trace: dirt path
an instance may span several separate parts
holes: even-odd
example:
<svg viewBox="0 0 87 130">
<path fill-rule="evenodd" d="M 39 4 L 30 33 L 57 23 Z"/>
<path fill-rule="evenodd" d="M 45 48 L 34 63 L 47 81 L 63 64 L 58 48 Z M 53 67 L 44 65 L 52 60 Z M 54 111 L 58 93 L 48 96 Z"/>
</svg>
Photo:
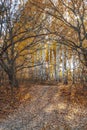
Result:
<svg viewBox="0 0 87 130">
<path fill-rule="evenodd" d="M 8 115 L 7 119 L 3 120 L 0 124 L 0 130 L 87 130 L 87 111 L 86 107 L 81 108 L 83 107 L 80 105 L 75 104 L 71 102 L 70 101 L 69 96 L 69 92 L 68 95 L 61 95 L 61 88 L 58 86 L 37 85 L 33 85 L 29 90 L 30 91 L 26 93 L 28 93 L 31 95 L 31 99 L 20 105 L 18 110 L 13 113 L 14 114 Z"/>
</svg>

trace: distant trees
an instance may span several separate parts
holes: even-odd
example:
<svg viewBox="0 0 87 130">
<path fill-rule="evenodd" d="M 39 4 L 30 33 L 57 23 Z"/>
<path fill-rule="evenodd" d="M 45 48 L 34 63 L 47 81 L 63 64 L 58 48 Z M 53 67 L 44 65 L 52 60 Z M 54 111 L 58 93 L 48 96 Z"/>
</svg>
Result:
<svg viewBox="0 0 87 130">
<path fill-rule="evenodd" d="M 73 84 L 81 82 L 82 84 L 86 84 L 87 81 L 86 76 L 86 68 L 80 61 L 78 55 L 76 51 L 72 51 L 71 49 L 64 45 L 59 44 L 55 42 L 52 42 L 52 40 L 49 46 L 49 43 L 46 43 L 43 47 L 43 49 L 39 49 L 36 53 L 35 51 L 35 55 L 32 56 L 34 60 L 33 64 L 34 63 L 35 65 L 37 61 L 39 64 L 42 60 L 43 62 L 44 63 L 40 66 L 37 66 L 33 68 L 30 68 L 29 75 L 31 75 L 33 74 L 33 79 L 39 81 L 53 81 L 62 82 L 64 84 L 68 84 L 68 82 L 71 82 Z M 32 76 L 28 77 L 28 78 L 32 78 L 30 77 Z M 31 73 L 32 70 L 32 74 Z"/>
<path fill-rule="evenodd" d="M 54 32 L 55 38 L 59 43 L 66 45 L 78 52 L 78 55 L 81 61 L 86 67 L 87 65 L 87 32 L 87 27 L 86 23 L 87 19 L 87 4 L 86 0 L 68 0 L 70 1 L 64 0 L 49 0 L 45 1 L 45 0 L 40 1 L 35 0 L 30 2 L 36 6 L 37 6 L 38 10 L 45 13 L 45 14 L 50 16 L 51 20 L 49 27 L 48 25 L 47 27 L 49 31 L 50 32 Z M 50 19 L 49 20 L 50 22 Z"/>
<path fill-rule="evenodd" d="M 48 30 L 46 31 L 51 33 L 51 34 L 48 38 L 50 43 L 54 42 L 54 41 L 61 45 L 64 45 L 65 51 L 63 48 L 62 58 L 60 55 L 60 57 L 62 60 L 62 75 L 65 83 L 67 83 L 69 77 L 68 76 L 68 72 L 72 74 L 72 79 L 74 84 L 79 78 L 79 82 L 82 79 L 87 82 L 87 43 L 87 27 L 86 23 L 87 19 L 87 4 L 86 0 L 68 0 L 70 1 L 64 0 L 40 0 L 31 0 L 31 4 L 37 7 L 38 11 L 42 13 L 48 19 L 45 21 L 45 25 L 44 28 Z M 59 54 L 58 53 L 60 52 L 56 52 L 56 59 L 57 57 L 56 66 L 56 70 L 57 72 L 55 73 L 57 78 L 59 77 L 58 75 L 59 71 L 58 71 L 61 65 L 61 61 L 57 58 Z M 71 68 L 72 72 L 70 72 L 69 67 L 67 71 L 67 68 L 69 63 L 66 62 L 70 62 L 70 59 L 72 60 L 71 63 Z M 51 73 L 53 68 L 52 69 L 49 62 L 50 69 L 52 70 L 48 71 Z M 69 50 L 71 50 L 75 53 L 73 55 Z M 70 53 L 71 57 L 71 58 L 67 57 Z M 85 78 L 82 78 L 83 74 Z M 83 68 L 85 69 L 80 69 Z M 65 58 L 63 58 L 64 56 Z M 59 65 L 58 63 L 59 61 Z M 69 54 L 68 53 L 69 51 Z M 51 56 L 51 53 L 50 54 Z M 82 71 L 83 70 L 85 71 Z"/>
</svg>

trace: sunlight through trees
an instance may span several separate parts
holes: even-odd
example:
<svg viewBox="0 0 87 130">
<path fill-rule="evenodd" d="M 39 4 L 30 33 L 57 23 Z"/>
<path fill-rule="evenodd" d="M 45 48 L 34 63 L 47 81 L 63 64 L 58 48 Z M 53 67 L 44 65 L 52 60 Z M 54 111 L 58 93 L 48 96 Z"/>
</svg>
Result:
<svg viewBox="0 0 87 130">
<path fill-rule="evenodd" d="M 87 23 L 86 25 L 87 17 L 87 5 L 86 0 L 81 0 L 77 1 L 71 0 L 70 1 L 64 0 L 32 0 L 27 1 L 19 0 L 20 1 L 12 0 L 13 1 L 8 0 L 8 2 L 2 0 L 0 3 L 0 59 L 0 81 L 2 85 L 5 81 L 9 82 L 12 87 L 11 88 L 19 86 L 18 81 L 25 80 L 52 81 L 63 82 L 63 84 L 68 84 L 68 82 L 76 83 L 80 82 L 85 85 L 87 82 Z"/>
</svg>

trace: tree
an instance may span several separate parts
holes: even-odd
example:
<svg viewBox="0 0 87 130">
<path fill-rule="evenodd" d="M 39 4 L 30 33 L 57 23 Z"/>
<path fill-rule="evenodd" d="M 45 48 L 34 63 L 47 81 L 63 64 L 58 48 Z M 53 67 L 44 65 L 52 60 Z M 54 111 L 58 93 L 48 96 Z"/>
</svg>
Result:
<svg viewBox="0 0 87 130">
<path fill-rule="evenodd" d="M 46 0 L 40 1 L 35 0 L 30 2 L 39 8 L 39 11 L 43 12 L 51 17 L 52 17 L 51 23 L 50 24 L 52 25 L 48 26 L 48 28 L 49 32 L 53 32 L 55 36 L 55 38 L 59 43 L 64 44 L 68 46 L 78 52 L 78 55 L 82 63 L 87 67 L 87 43 L 86 45 L 87 39 L 87 27 L 86 23 L 87 15 L 87 5 L 86 0 L 68 0 L 70 1 L 64 0 L 58 0 L 52 1 L 54 0 L 50 0 L 44 1 Z"/>
<path fill-rule="evenodd" d="M 27 3 L 23 4 L 20 3 L 20 1 L 12 0 L 5 0 L 0 3 L 1 9 L 1 16 L 0 16 L 2 21 L 0 22 L 2 23 L 0 27 L 2 28 L 1 34 L 0 38 L 2 39 L 2 43 L 0 44 L 1 48 L 0 53 L 0 65 L 4 70 L 8 76 L 9 80 L 9 82 L 13 89 L 13 86 L 17 87 L 18 86 L 17 75 L 16 75 L 18 70 L 19 71 L 24 68 L 31 67 L 31 63 L 30 65 L 27 63 L 31 61 L 31 56 L 29 56 L 38 50 L 33 46 L 36 46 L 43 38 L 42 39 L 43 34 L 41 34 L 41 30 L 42 22 L 45 19 L 41 19 L 41 12 L 38 12 L 37 14 L 37 8 L 36 8 L 29 3 L 29 0 Z M 3 16 L 2 14 L 3 12 Z M 28 12 L 30 13 L 27 13 Z"/>
</svg>

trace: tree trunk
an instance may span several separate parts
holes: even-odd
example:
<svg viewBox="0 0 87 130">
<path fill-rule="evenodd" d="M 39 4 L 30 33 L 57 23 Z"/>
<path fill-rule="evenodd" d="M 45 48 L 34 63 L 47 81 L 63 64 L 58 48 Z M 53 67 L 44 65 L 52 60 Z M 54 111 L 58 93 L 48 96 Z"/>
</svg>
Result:
<svg viewBox="0 0 87 130">
<path fill-rule="evenodd" d="M 81 61 L 85 66 L 87 69 L 87 49 L 83 49 L 82 47 L 81 52 L 80 59 Z"/>
<path fill-rule="evenodd" d="M 15 87 L 19 87 L 17 77 L 16 79 L 16 74 L 13 72 L 9 72 L 8 75 L 9 80 L 9 84 L 10 84 L 12 88 Z"/>
<path fill-rule="evenodd" d="M 72 59 L 73 70 L 72 73 L 72 84 L 75 84 L 75 57 L 74 52 L 73 50 Z"/>
<path fill-rule="evenodd" d="M 64 84 L 68 84 L 68 78 L 67 69 L 67 65 L 66 61 L 67 61 L 66 48 L 63 48 L 62 57 L 63 60 L 61 61 L 63 61 L 62 66 L 62 72 L 63 82 Z"/>
<path fill-rule="evenodd" d="M 84 53 L 84 57 L 85 65 L 87 68 L 87 51 L 85 55 Z"/>
<path fill-rule="evenodd" d="M 60 46 L 59 44 L 56 48 L 56 79 L 59 83 L 60 79 Z"/>
</svg>

